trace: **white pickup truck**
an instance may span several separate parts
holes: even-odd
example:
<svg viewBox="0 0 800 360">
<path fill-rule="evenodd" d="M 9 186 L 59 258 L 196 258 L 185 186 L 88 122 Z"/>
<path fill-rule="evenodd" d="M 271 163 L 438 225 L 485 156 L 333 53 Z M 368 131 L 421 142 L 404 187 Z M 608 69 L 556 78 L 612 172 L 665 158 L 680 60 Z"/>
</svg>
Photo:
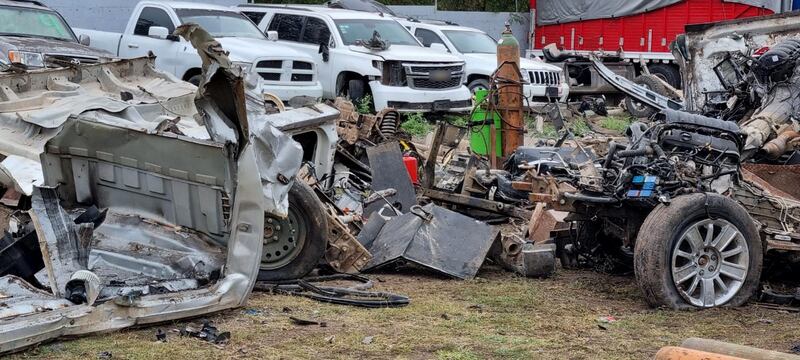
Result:
<svg viewBox="0 0 800 360">
<path fill-rule="evenodd" d="M 379 111 L 390 106 L 401 112 L 466 112 L 472 109 L 471 93 L 463 84 L 465 78 L 464 61 L 452 55 L 424 47 L 410 32 L 392 18 L 370 13 L 316 6 L 242 4 L 237 9 L 256 23 L 262 32 L 277 31 L 279 42 L 314 57 L 318 67 L 325 98 L 333 98 L 339 95 L 346 95 L 357 102 L 368 94 L 373 98 L 375 110 Z"/>
<path fill-rule="evenodd" d="M 158 1 L 141 1 L 135 7 L 123 34 L 83 29 L 73 29 L 77 34 L 88 36 L 92 47 L 108 51 L 122 58 L 131 58 L 144 56 L 151 52 L 157 56 L 156 65 L 161 70 L 175 74 L 179 78 L 198 85 L 201 72 L 201 59 L 190 43 L 172 34 L 176 27 L 185 23 L 197 23 L 211 34 L 229 54 L 230 59 L 243 68 L 250 83 L 255 84 L 260 93 L 270 93 L 285 101 L 297 96 L 307 96 L 318 98 L 322 96 L 322 87 L 318 78 L 316 64 L 311 56 L 269 40 L 254 24 L 241 14 L 226 7 L 188 2 Z"/>
<path fill-rule="evenodd" d="M 473 28 L 435 21 L 407 19 L 397 20 L 411 31 L 426 47 L 442 48 L 433 44 L 441 44 L 444 50 L 464 60 L 466 64 L 467 86 L 472 91 L 488 88 L 490 77 L 497 68 L 497 42 L 483 31 Z M 529 106 L 535 106 L 554 101 L 566 101 L 569 94 L 569 86 L 561 75 L 563 69 L 536 59 L 520 58 L 521 77 L 524 82 L 523 91 Z"/>
</svg>

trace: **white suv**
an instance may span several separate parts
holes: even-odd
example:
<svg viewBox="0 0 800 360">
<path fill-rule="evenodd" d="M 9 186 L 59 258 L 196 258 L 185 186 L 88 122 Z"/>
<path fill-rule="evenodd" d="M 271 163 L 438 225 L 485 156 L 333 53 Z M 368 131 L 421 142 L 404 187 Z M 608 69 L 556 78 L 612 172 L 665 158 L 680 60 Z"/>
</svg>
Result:
<svg viewBox="0 0 800 360">
<path fill-rule="evenodd" d="M 472 91 L 488 88 L 490 77 L 497 68 L 497 42 L 483 31 L 473 28 L 435 21 L 415 20 L 400 19 L 399 22 L 407 28 L 428 48 L 433 44 L 441 44 L 450 53 L 465 61 L 466 65 L 465 69 L 468 88 Z M 543 62 L 538 59 L 530 59 L 522 58 L 520 63 L 524 94 L 531 106 L 552 101 L 566 101 L 569 94 L 569 87 L 561 73 L 561 68 Z"/>
<path fill-rule="evenodd" d="M 367 94 L 371 94 L 376 111 L 391 107 L 403 112 L 420 112 L 435 111 L 466 112 L 471 109 L 471 93 L 463 84 L 465 80 L 464 61 L 455 56 L 422 46 L 410 32 L 394 19 L 370 13 L 322 7 L 282 5 L 249 5 L 240 5 L 237 9 L 256 23 L 262 32 L 277 31 L 280 42 L 315 58 L 324 97 L 331 98 L 344 94 L 357 102 Z"/>
</svg>

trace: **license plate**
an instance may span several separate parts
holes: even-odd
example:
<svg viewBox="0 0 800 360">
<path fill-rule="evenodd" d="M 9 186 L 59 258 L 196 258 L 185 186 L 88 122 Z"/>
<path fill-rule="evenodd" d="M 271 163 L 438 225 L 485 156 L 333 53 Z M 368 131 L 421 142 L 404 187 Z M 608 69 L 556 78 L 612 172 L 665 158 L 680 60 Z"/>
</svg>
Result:
<svg viewBox="0 0 800 360">
<path fill-rule="evenodd" d="M 429 75 L 429 79 L 433 81 L 445 81 L 450 79 L 451 77 L 451 72 L 447 70 L 434 70 L 436 71 L 431 71 Z"/>
<path fill-rule="evenodd" d="M 442 111 L 449 110 L 451 107 L 451 102 L 448 100 L 437 100 L 433 102 L 433 110 L 436 111 Z"/>
<path fill-rule="evenodd" d="M 546 90 L 545 95 L 548 97 L 555 98 L 559 97 L 559 88 L 557 87 L 547 87 Z"/>
</svg>

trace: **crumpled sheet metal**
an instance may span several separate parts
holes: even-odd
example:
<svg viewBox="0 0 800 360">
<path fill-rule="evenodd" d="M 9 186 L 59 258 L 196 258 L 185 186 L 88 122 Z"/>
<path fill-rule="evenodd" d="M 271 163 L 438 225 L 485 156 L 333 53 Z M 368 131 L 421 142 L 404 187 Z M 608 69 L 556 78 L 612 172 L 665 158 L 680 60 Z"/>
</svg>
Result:
<svg viewBox="0 0 800 360">
<path fill-rule="evenodd" d="M 256 280 L 260 265 L 260 255 L 263 244 L 264 210 L 264 178 L 260 170 L 265 162 L 271 163 L 270 154 L 282 157 L 278 149 L 255 156 L 256 148 L 250 138 L 243 98 L 235 95 L 244 93 L 240 88 L 219 89 L 234 95 L 216 97 L 210 100 L 217 103 L 203 109 L 205 124 L 221 129 L 227 125 L 241 142 L 221 142 L 235 151 L 229 152 L 230 177 L 235 180 L 230 207 L 230 218 L 224 243 L 227 255 L 223 272 L 218 280 L 196 290 L 118 298 L 95 306 L 71 305 L 61 308 L 54 306 L 50 311 L 29 313 L 24 316 L 0 318 L 0 354 L 12 351 L 61 336 L 73 336 L 91 333 L 111 331 L 131 326 L 162 322 L 201 315 L 244 305 Z M 114 66 L 127 66 L 130 70 L 118 74 L 121 78 L 131 74 L 128 84 L 151 80 L 149 74 L 139 78 L 133 75 L 143 66 L 152 67 L 152 58 L 117 61 Z M 216 68 L 217 74 L 208 76 L 232 87 L 240 86 L 237 75 L 224 68 Z M 23 83 L 30 80 L 35 74 L 0 76 L 0 81 Z M 36 295 L 36 299 L 45 302 L 64 303 L 59 296 L 43 293 Z M 48 130 L 46 139 L 38 139 L 33 145 L 43 145 L 60 132 L 56 128 Z M 113 198 L 108 207 L 127 207 L 130 212 L 137 212 L 136 203 L 114 203 Z M 265 143 L 273 142 L 279 134 L 271 130 L 260 133 Z M 104 65 L 80 66 L 77 71 L 104 71 Z M 140 117 L 156 123 L 162 123 L 151 111 Z M 11 277 L 1 277 L 0 292 L 7 296 L 5 285 Z M 156 136 L 171 137 L 176 141 L 192 141 L 169 134 L 159 134 Z M 120 119 L 129 124 L 120 128 L 135 134 L 128 120 Z M 290 179 L 296 175 L 287 167 L 283 175 Z M 45 77 L 66 70 L 45 70 Z M 11 293 L 11 298 L 3 299 L 7 303 L 13 303 L 17 298 Z M 45 211 L 44 217 L 60 215 Z M 43 129 L 40 125 L 32 124 L 34 130 Z M 26 134 L 32 138 L 37 132 Z M 269 143 L 273 146 L 286 143 Z M 43 246 L 53 246 L 44 241 Z M 44 179 L 49 178 L 45 169 Z M 59 184 L 44 184 L 53 187 Z M 98 96 L 110 96 L 106 93 Z"/>
<path fill-rule="evenodd" d="M 409 212 L 388 221 L 383 227 L 369 249 L 374 258 L 366 267 L 365 271 L 388 265 L 403 259 L 460 279 L 474 279 L 492 244 L 498 237 L 500 230 L 474 219 L 432 204 L 423 207 L 415 207 Z"/>
<path fill-rule="evenodd" d="M 0 162 L 0 184 L 7 188 L 13 188 L 18 192 L 28 196 L 32 195 L 34 186 L 39 186 L 43 185 L 44 181 L 42 173 L 42 168 L 40 162 L 32 160 L 16 155 L 9 155 Z"/>
</svg>

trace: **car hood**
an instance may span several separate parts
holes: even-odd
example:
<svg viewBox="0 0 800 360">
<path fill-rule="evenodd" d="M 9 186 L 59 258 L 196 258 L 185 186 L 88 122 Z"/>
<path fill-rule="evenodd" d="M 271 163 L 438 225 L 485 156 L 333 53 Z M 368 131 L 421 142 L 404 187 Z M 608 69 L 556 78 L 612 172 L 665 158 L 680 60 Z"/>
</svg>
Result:
<svg viewBox="0 0 800 360">
<path fill-rule="evenodd" d="M 226 51 L 230 52 L 229 57 L 231 61 L 240 62 L 252 62 L 257 59 L 261 58 L 280 59 L 305 59 L 313 62 L 311 57 L 305 54 L 273 41 L 248 38 L 226 37 L 215 38 L 223 47 Z"/>
<path fill-rule="evenodd" d="M 492 73 L 497 67 L 497 54 L 474 53 L 472 54 L 465 54 L 463 55 L 466 61 L 472 66 L 476 68 L 490 68 Z M 540 60 L 533 60 L 525 58 L 520 58 L 520 68 L 531 71 L 561 71 L 560 67 L 545 63 Z"/>
<path fill-rule="evenodd" d="M 107 51 L 96 49 L 74 42 L 53 39 L 25 37 L 5 36 L 1 36 L 0 42 L 5 43 L 9 48 L 13 47 L 19 50 L 48 54 L 70 55 L 103 58 L 114 58 L 115 56 Z"/>
<path fill-rule="evenodd" d="M 391 45 L 387 50 L 371 50 L 363 46 L 352 45 L 348 46 L 351 51 L 372 55 L 383 58 L 383 60 L 433 62 L 462 62 L 462 60 L 455 56 L 450 54 L 420 46 L 400 45 Z"/>
</svg>

